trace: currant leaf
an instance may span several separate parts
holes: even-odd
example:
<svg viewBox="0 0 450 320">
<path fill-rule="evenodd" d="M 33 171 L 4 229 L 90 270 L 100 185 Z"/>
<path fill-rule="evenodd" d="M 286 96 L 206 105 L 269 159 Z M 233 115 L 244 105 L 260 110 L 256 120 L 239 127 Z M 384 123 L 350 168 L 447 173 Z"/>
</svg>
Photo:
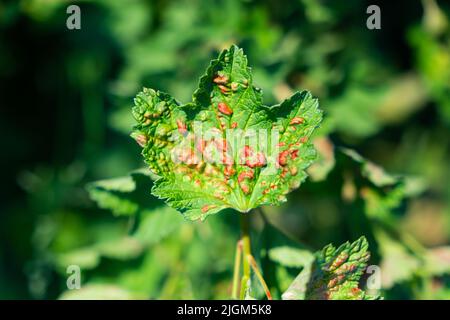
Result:
<svg viewBox="0 0 450 320">
<path fill-rule="evenodd" d="M 315 259 L 310 266 L 306 267 L 299 275 L 283 295 L 283 299 L 330 300 L 351 300 L 374 299 L 378 297 L 369 295 L 359 288 L 359 281 L 367 265 L 370 255 L 368 251 L 368 243 L 364 236 L 352 243 L 347 242 L 337 248 L 330 244 L 325 247 L 315 255 Z"/>
<path fill-rule="evenodd" d="M 242 49 L 233 45 L 212 61 L 205 74 L 200 78 L 199 87 L 194 93 L 192 102 L 183 105 L 166 93 L 145 88 L 136 96 L 133 114 L 137 122 L 131 135 L 143 148 L 142 155 L 157 179 L 152 189 L 152 194 L 164 200 L 190 220 L 203 219 L 226 208 L 232 208 L 244 213 L 260 205 L 277 205 L 285 201 L 287 193 L 300 186 L 307 176 L 305 170 L 315 160 L 316 152 L 308 139 L 321 122 L 322 114 L 318 107 L 318 102 L 308 91 L 298 92 L 280 104 L 269 107 L 262 104 L 262 90 L 254 86 L 251 72 Z"/>
<path fill-rule="evenodd" d="M 347 242 L 336 249 L 333 245 L 326 246 L 317 256 L 316 262 L 313 266 L 309 289 L 306 294 L 307 299 L 360 299 L 364 298 L 364 291 L 358 288 L 359 280 L 366 266 L 370 255 L 368 251 L 368 244 L 366 238 L 362 237 L 352 243 Z"/>
</svg>

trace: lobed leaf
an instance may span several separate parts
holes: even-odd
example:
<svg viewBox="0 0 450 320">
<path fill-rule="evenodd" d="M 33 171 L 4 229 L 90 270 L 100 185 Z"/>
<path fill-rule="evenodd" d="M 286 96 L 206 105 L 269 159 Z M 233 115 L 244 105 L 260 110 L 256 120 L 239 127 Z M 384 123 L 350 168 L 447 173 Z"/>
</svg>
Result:
<svg viewBox="0 0 450 320">
<path fill-rule="evenodd" d="M 317 102 L 308 91 L 298 92 L 280 104 L 269 107 L 262 104 L 262 90 L 254 86 L 252 75 L 243 51 L 234 45 L 212 61 L 205 74 L 201 77 L 198 88 L 194 93 L 192 102 L 182 105 L 168 94 L 146 88 L 136 96 L 133 114 L 137 123 L 131 136 L 143 147 L 142 153 L 151 171 L 159 177 L 152 189 L 153 194 L 181 212 L 190 220 L 203 219 L 226 208 L 231 208 L 245 212 L 262 205 L 277 205 L 285 201 L 287 193 L 299 187 L 307 175 L 305 171 L 315 159 L 316 153 L 309 139 L 323 117 Z"/>
<path fill-rule="evenodd" d="M 140 209 L 153 207 L 156 205 L 148 199 L 148 197 L 142 195 L 145 194 L 145 189 L 149 189 L 152 185 L 151 178 L 155 178 L 146 170 L 139 169 L 126 176 L 97 181 L 89 183 L 86 188 L 90 197 L 100 208 L 110 210 L 115 216 L 128 216 L 135 215 Z"/>
<path fill-rule="evenodd" d="M 283 295 L 283 299 L 330 300 L 357 300 L 373 298 L 358 287 L 360 278 L 362 275 L 370 255 L 368 251 L 368 244 L 366 238 L 362 237 L 352 243 L 347 242 L 336 249 L 332 244 L 328 245 L 320 251 L 316 253 L 314 261 L 302 271 Z"/>
</svg>

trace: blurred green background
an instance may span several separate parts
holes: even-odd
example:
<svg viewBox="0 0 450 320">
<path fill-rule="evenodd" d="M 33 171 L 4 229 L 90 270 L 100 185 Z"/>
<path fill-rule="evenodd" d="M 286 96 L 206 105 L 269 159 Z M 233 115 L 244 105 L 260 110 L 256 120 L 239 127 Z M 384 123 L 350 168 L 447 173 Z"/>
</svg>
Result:
<svg viewBox="0 0 450 320">
<path fill-rule="evenodd" d="M 371 263 L 382 267 L 382 295 L 387 299 L 450 299 L 450 2 L 440 0 L 361 1 L 269 0 L 199 0 L 107 1 L 20 0 L 0 2 L 0 130 L 2 173 L 0 213 L 0 299 L 46 299 L 80 297 L 203 299 L 229 298 L 234 250 L 239 233 L 237 215 L 227 211 L 207 219 L 206 223 L 189 223 L 150 195 L 150 186 L 138 145 L 130 138 L 132 97 L 144 86 L 166 91 L 183 102 L 188 102 L 200 76 L 220 50 L 234 43 L 245 49 L 257 85 L 263 89 L 266 104 L 276 103 L 298 90 L 307 89 L 318 97 L 326 119 L 315 141 L 321 157 L 307 182 L 289 196 L 289 201 L 281 207 L 265 208 L 268 218 L 277 231 L 262 226 L 261 219 L 255 215 L 253 223 L 255 249 L 269 281 L 277 284 L 272 290 L 277 298 L 301 268 L 271 254 L 276 239 L 286 237 L 315 251 L 330 242 L 339 244 L 366 234 L 372 253 Z M 67 265 L 78 264 L 82 270 L 82 290 L 66 291 Z M 81 7 L 81 30 L 66 29 L 66 7 L 73 2 Z M 381 6 L 381 30 L 366 29 L 366 8 L 372 3 Z M 349 147 L 382 167 L 357 160 L 353 153 L 339 148 Z"/>
</svg>

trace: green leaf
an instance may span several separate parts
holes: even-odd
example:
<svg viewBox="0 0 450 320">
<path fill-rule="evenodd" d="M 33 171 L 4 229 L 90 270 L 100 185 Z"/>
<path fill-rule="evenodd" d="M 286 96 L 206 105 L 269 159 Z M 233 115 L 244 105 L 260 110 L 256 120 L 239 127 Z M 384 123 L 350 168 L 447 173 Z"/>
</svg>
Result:
<svg viewBox="0 0 450 320">
<path fill-rule="evenodd" d="M 439 275 L 450 274 L 450 246 L 442 246 L 427 250 L 425 265 L 425 274 Z"/>
<path fill-rule="evenodd" d="M 142 299 L 146 297 L 138 295 L 119 287 L 113 285 L 105 284 L 91 284 L 83 286 L 77 290 L 69 290 L 62 293 L 59 299 L 64 300 L 127 300 Z"/>
<path fill-rule="evenodd" d="M 446 37 L 437 37 L 426 31 L 424 27 L 416 26 L 409 29 L 407 36 L 409 44 L 414 48 L 415 58 L 415 66 L 420 74 L 431 97 L 434 100 L 443 120 L 448 124 L 450 121 L 450 55 L 448 47 L 448 32 Z"/>
<path fill-rule="evenodd" d="M 379 243 L 380 251 L 382 255 L 381 265 L 380 266 L 383 271 L 381 275 L 382 287 L 386 289 L 390 289 L 396 284 L 410 280 L 419 270 L 421 263 L 420 259 L 409 252 L 405 246 L 401 242 L 397 241 L 381 228 L 376 228 L 375 233 L 377 240 Z"/>
<path fill-rule="evenodd" d="M 136 213 L 138 209 L 138 205 L 132 201 L 121 196 L 120 192 L 114 192 L 105 190 L 100 187 L 94 187 L 89 189 L 89 194 L 92 200 L 96 202 L 100 208 L 105 209 L 111 210 L 113 214 L 118 216 L 123 215 L 132 215 Z"/>
<path fill-rule="evenodd" d="M 278 205 L 286 200 L 286 194 L 300 186 L 307 176 L 305 171 L 315 159 L 316 153 L 309 139 L 323 117 L 317 102 L 308 91 L 298 92 L 280 104 L 269 107 L 262 104 L 262 90 L 254 86 L 250 69 L 247 65 L 247 58 L 239 47 L 233 46 L 219 54 L 219 58 L 212 61 L 205 74 L 201 77 L 198 89 L 193 93 L 193 102 L 183 105 L 165 93 L 146 88 L 136 96 L 133 114 L 137 123 L 131 136 L 143 147 L 142 153 L 152 172 L 159 177 L 151 192 L 185 215 L 190 220 L 203 219 L 226 208 L 231 208 L 245 212 L 262 205 Z"/>
<path fill-rule="evenodd" d="M 70 251 L 56 256 L 56 260 L 57 264 L 64 272 L 69 265 L 76 265 L 83 269 L 92 269 L 98 266 L 100 259 L 100 255 L 98 251 L 93 247 L 85 247 L 87 248 L 82 248 Z"/>
<path fill-rule="evenodd" d="M 310 166 L 307 171 L 313 181 L 321 181 L 325 180 L 330 171 L 334 168 L 335 164 L 334 146 L 330 139 L 326 137 L 316 137 L 313 141 L 316 148 L 318 152 L 318 157 L 317 161 Z"/>
<path fill-rule="evenodd" d="M 127 260 L 139 257 L 144 251 L 145 247 L 158 243 L 176 230 L 182 225 L 183 219 L 175 210 L 166 206 L 162 206 L 151 210 L 146 209 L 141 212 L 141 221 L 133 235 L 129 236 L 122 236 L 106 240 L 100 241 L 91 245 L 63 253 L 56 256 L 57 265 L 63 270 L 69 265 L 78 265 L 84 269 L 92 269 L 98 266 L 102 257 L 119 260 Z"/>
<path fill-rule="evenodd" d="M 402 184 L 404 197 L 411 197 L 416 196 L 425 191 L 428 186 L 426 182 L 422 177 L 409 175 L 407 176 L 395 174 L 391 174 L 387 172 L 380 166 L 363 157 L 354 150 L 341 147 L 340 151 L 359 165 L 362 176 L 372 183 L 375 186 L 381 188 L 389 186 L 390 187 L 397 187 Z"/>
<path fill-rule="evenodd" d="M 131 176 L 124 176 L 126 177 L 121 177 L 110 179 L 93 182 L 87 185 L 86 188 L 91 199 L 96 202 L 99 207 L 103 209 L 107 209 L 112 211 L 114 215 L 132 215 L 136 213 L 138 209 L 138 204 L 133 201 L 128 197 L 130 193 L 134 191 L 136 187 L 134 180 Z"/>
<path fill-rule="evenodd" d="M 303 270 L 288 289 L 283 295 L 283 299 L 332 300 L 358 300 L 370 298 L 364 291 L 358 288 L 360 278 L 366 266 L 370 255 L 368 251 L 368 244 L 366 238 L 362 237 L 352 243 L 347 242 L 336 249 L 332 244 L 328 245 L 315 255 L 315 260 L 311 265 Z"/>
<path fill-rule="evenodd" d="M 353 160 L 361 165 L 361 174 L 376 186 L 381 187 L 393 185 L 397 183 L 401 180 L 401 177 L 387 173 L 383 168 L 366 159 L 354 150 L 346 148 L 340 148 L 342 152 Z"/>
<path fill-rule="evenodd" d="M 56 255 L 56 262 L 59 268 L 65 270 L 70 265 L 77 265 L 83 269 L 93 269 L 98 266 L 102 257 L 105 257 L 118 260 L 128 260 L 140 256 L 144 248 L 143 244 L 134 238 L 125 236 L 120 238 L 100 242 L 95 244 Z"/>
<path fill-rule="evenodd" d="M 281 294 L 287 289 L 300 271 L 310 265 L 314 259 L 314 254 L 304 246 L 286 235 L 284 231 L 267 220 L 265 224 L 259 240 L 257 249 L 260 253 L 259 255 L 265 280 L 268 284 L 272 295 L 274 299 L 281 298 Z M 263 297 L 265 292 L 261 292 Z"/>
<path fill-rule="evenodd" d="M 340 148 L 340 151 L 356 163 L 358 167 L 358 171 L 363 178 L 365 187 L 361 188 L 360 195 L 365 201 L 366 212 L 369 217 L 386 218 L 391 218 L 391 211 L 399 206 L 404 199 L 408 197 L 413 197 L 422 193 L 428 187 L 426 181 L 422 178 L 418 176 L 406 176 L 388 173 L 380 166 L 368 160 L 352 149 L 344 148 Z"/>
<path fill-rule="evenodd" d="M 86 188 L 91 199 L 96 202 L 100 208 L 110 210 L 115 216 L 128 216 L 136 214 L 139 209 L 154 206 L 154 204 L 145 195 L 150 189 L 152 185 L 151 177 L 154 178 L 149 171 L 143 169 L 134 171 L 128 176 L 121 177 L 97 181 L 88 184 Z"/>
<path fill-rule="evenodd" d="M 284 266 L 288 267 L 297 268 L 304 267 L 310 264 L 313 259 L 312 255 L 309 251 L 302 249 L 286 246 L 283 246 L 270 249 L 268 255 L 271 260 L 279 263 Z"/>
<path fill-rule="evenodd" d="M 124 237 L 119 239 L 105 242 L 99 243 L 96 247 L 98 251 L 102 256 L 114 259 L 122 260 L 126 260 L 138 257 L 142 253 L 144 248 L 141 242 L 137 240 L 130 237 Z"/>
<path fill-rule="evenodd" d="M 262 233 L 260 246 L 263 251 L 268 257 L 272 261 L 289 268 L 301 268 L 310 264 L 314 259 L 313 253 L 297 242 L 290 238 L 281 230 L 276 227 L 267 220 Z"/>
<path fill-rule="evenodd" d="M 183 222 L 183 218 L 173 209 L 165 206 L 160 208 L 152 210 L 144 210 L 142 213 L 142 220 L 136 232 L 133 236 L 141 242 L 147 245 L 152 245 L 157 243 L 180 227 Z"/>
</svg>

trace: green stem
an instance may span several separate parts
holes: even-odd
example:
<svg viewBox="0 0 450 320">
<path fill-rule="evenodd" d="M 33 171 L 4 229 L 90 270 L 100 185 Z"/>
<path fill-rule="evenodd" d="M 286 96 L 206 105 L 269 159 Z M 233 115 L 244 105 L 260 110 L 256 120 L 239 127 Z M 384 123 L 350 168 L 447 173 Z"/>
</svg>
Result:
<svg viewBox="0 0 450 320">
<path fill-rule="evenodd" d="M 253 256 L 248 256 L 248 261 L 249 259 L 250 264 L 253 269 L 265 292 L 266 296 L 268 300 L 272 300 L 272 297 L 269 289 L 261 273 Z"/>
<path fill-rule="evenodd" d="M 251 246 L 249 228 L 249 213 L 240 213 L 241 236 L 243 256 L 242 263 L 243 261 L 243 276 L 241 282 L 241 289 L 240 296 L 241 300 L 243 300 L 248 289 L 248 285 L 251 275 L 251 268 L 248 257 L 251 256 Z"/>
<path fill-rule="evenodd" d="M 232 295 L 232 299 L 233 299 L 237 300 L 239 296 L 239 277 L 242 254 L 242 243 L 240 239 L 237 243 L 236 248 L 235 258 L 234 269 L 233 278 Z"/>
</svg>

